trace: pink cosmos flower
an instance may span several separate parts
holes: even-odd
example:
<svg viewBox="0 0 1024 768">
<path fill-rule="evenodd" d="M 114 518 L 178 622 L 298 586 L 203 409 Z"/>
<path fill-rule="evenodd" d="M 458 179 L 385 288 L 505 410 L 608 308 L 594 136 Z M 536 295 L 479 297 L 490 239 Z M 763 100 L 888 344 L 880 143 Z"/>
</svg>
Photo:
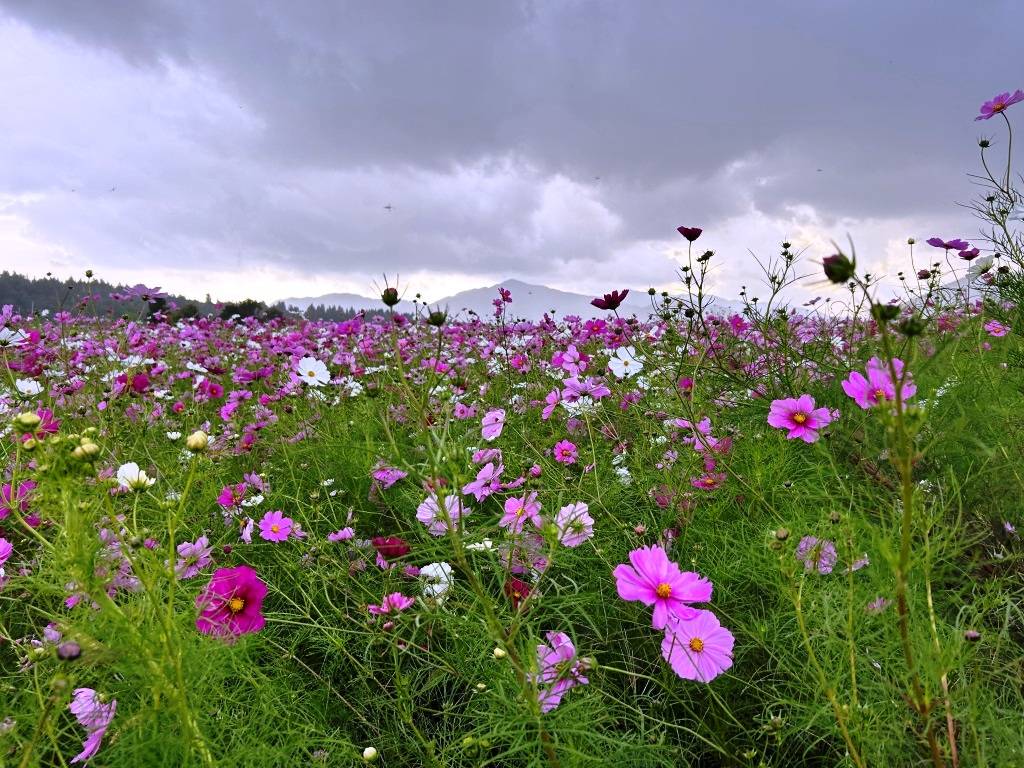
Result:
<svg viewBox="0 0 1024 768">
<path fill-rule="evenodd" d="M 992 99 L 983 103 L 980 109 L 980 113 L 975 119 L 975 121 L 988 120 L 996 115 L 1004 112 L 1011 105 L 1024 101 L 1024 91 L 1018 89 L 1013 94 L 1006 92 L 999 94 Z"/>
<path fill-rule="evenodd" d="M 546 713 L 556 708 L 560 703 L 564 694 L 576 686 L 588 684 L 589 680 L 584 674 L 587 670 L 587 664 L 578 658 L 576 650 L 567 634 L 560 632 L 548 632 L 545 636 L 546 642 L 537 646 L 538 673 L 531 678 L 542 686 L 538 691 L 538 700 L 542 712 Z"/>
<path fill-rule="evenodd" d="M 196 620 L 196 627 L 201 633 L 225 636 L 256 632 L 265 626 L 265 619 L 261 612 L 262 604 L 267 592 L 267 586 L 250 566 L 241 566 L 217 569 L 208 585 L 196 599 L 196 605 L 201 614 Z"/>
<path fill-rule="evenodd" d="M 396 468 L 382 466 L 372 471 L 372 476 L 374 480 L 382 489 L 386 490 L 400 480 L 406 477 L 408 473 Z"/>
<path fill-rule="evenodd" d="M 481 423 L 481 434 L 484 439 L 488 441 L 492 441 L 498 438 L 501 434 L 504 426 L 506 413 L 503 409 L 493 409 L 484 416 Z"/>
<path fill-rule="evenodd" d="M 292 531 L 293 521 L 291 518 L 285 517 L 281 511 L 271 511 L 266 513 L 259 523 L 260 533 L 260 537 L 265 540 L 275 542 L 286 541 Z"/>
<path fill-rule="evenodd" d="M 404 596 L 400 592 L 397 592 L 386 595 L 379 606 L 372 604 L 368 606 L 368 612 L 373 615 L 383 615 L 396 614 L 404 611 L 413 605 L 415 601 L 415 598 Z"/>
<path fill-rule="evenodd" d="M 36 488 L 36 483 L 31 480 L 27 480 L 18 484 L 16 489 L 12 489 L 12 484 L 8 482 L 3 484 L 0 488 L 0 520 L 5 519 L 11 512 L 12 504 L 16 503 L 22 515 L 27 512 L 29 508 L 29 503 L 28 498 L 33 490 Z"/>
<path fill-rule="evenodd" d="M 893 401 L 896 396 L 896 385 L 886 364 L 874 356 L 867 364 L 867 377 L 856 371 L 850 373 L 848 379 L 841 382 L 842 389 L 861 408 L 867 410 L 883 402 Z M 916 387 L 908 375 L 901 392 L 901 402 L 916 394 Z M 904 362 L 894 358 L 893 365 L 898 378 L 903 376 Z"/>
<path fill-rule="evenodd" d="M 176 547 L 179 558 L 175 565 L 175 573 L 179 579 L 189 579 L 199 574 L 201 570 L 212 563 L 212 548 L 209 544 L 208 538 L 204 535 L 200 537 L 194 542 L 183 542 Z"/>
<path fill-rule="evenodd" d="M 685 619 L 672 617 L 665 629 L 665 635 L 662 642 L 662 655 L 680 678 L 708 683 L 733 665 L 732 653 L 734 645 L 734 636 L 722 626 L 713 612 L 705 610 L 697 610 L 691 618 Z"/>
<path fill-rule="evenodd" d="M 335 542 L 349 540 L 353 539 L 355 535 L 354 529 L 351 527 L 346 527 L 328 535 L 328 541 Z"/>
<path fill-rule="evenodd" d="M 527 518 L 539 529 L 543 523 L 539 514 L 542 504 L 536 500 L 537 492 L 533 492 L 527 495 L 507 499 L 504 504 L 504 514 L 500 520 L 499 525 L 506 528 L 512 533 L 521 533 Z"/>
<path fill-rule="evenodd" d="M 557 406 L 561 401 L 561 391 L 557 388 L 546 394 L 545 401 L 546 405 L 542 410 L 541 418 L 545 421 L 549 419 Z"/>
<path fill-rule="evenodd" d="M 227 509 L 237 507 L 245 497 L 246 492 L 248 488 L 248 484 L 244 482 L 234 485 L 230 485 L 223 488 L 218 496 L 217 502 L 221 506 Z"/>
<path fill-rule="evenodd" d="M 999 322 L 1000 321 L 992 320 L 985 323 L 984 328 L 991 337 L 1002 337 L 1006 335 L 1010 329 Z"/>
<path fill-rule="evenodd" d="M 831 423 L 833 417 L 828 408 L 815 408 L 815 401 L 808 393 L 797 398 L 779 399 L 772 402 L 767 422 L 770 426 L 788 430 L 787 439 L 801 439 L 808 443 L 814 443 L 819 437 L 818 430 Z"/>
<path fill-rule="evenodd" d="M 555 518 L 560 543 L 567 547 L 574 548 L 593 536 L 594 519 L 589 515 L 589 509 L 587 503 L 577 502 L 561 508 Z"/>
<path fill-rule="evenodd" d="M 501 488 L 501 476 L 505 468 L 499 463 L 489 462 L 479 470 L 475 480 L 465 485 L 462 489 L 463 494 L 472 494 L 478 503 L 497 491 Z"/>
<path fill-rule="evenodd" d="M 577 447 L 570 440 L 562 440 L 555 444 L 553 451 L 555 460 L 561 463 L 570 465 L 575 463 L 577 459 Z"/>
<path fill-rule="evenodd" d="M 653 607 L 652 626 L 656 629 L 663 629 L 672 615 L 689 618 L 697 611 L 687 604 L 710 601 L 713 587 L 712 583 L 695 572 L 682 572 L 677 564 L 669 560 L 665 551 L 661 546 L 650 546 L 633 550 L 629 556 L 631 565 L 621 564 L 614 569 L 618 594 L 623 600 L 640 602 Z"/>
<path fill-rule="evenodd" d="M 838 559 L 837 549 L 831 540 L 820 540 L 813 536 L 804 536 L 797 545 L 796 558 L 805 564 L 805 570 L 810 571 L 815 570 L 822 575 L 831 573 Z"/>
<path fill-rule="evenodd" d="M 0 568 L 1 570 L 13 552 L 13 544 L 5 538 L 0 537 Z"/>
<path fill-rule="evenodd" d="M 459 519 L 470 512 L 469 508 L 464 508 L 459 498 L 455 496 L 447 496 L 444 500 L 444 510 L 441 509 L 436 495 L 432 493 L 418 506 L 416 516 L 419 521 L 427 526 L 429 533 L 434 536 L 442 536 L 448 533 L 452 526 L 457 524 Z"/>
<path fill-rule="evenodd" d="M 69 705 L 70 711 L 87 731 L 87 737 L 83 745 L 82 751 L 69 762 L 73 763 L 86 762 L 98 752 L 102 739 L 116 712 L 117 703 L 116 699 L 106 703 L 95 690 L 88 688 L 79 688 L 74 690 L 74 697 Z"/>
</svg>

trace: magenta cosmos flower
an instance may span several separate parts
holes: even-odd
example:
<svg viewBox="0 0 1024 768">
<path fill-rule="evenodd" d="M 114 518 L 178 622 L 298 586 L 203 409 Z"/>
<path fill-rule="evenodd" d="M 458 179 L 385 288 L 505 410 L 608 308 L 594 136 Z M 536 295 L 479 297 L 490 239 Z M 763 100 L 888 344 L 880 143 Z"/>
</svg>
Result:
<svg viewBox="0 0 1024 768">
<path fill-rule="evenodd" d="M 537 501 L 537 492 L 532 492 L 527 495 L 507 499 L 504 504 L 504 514 L 500 520 L 499 525 L 506 528 L 512 533 L 517 534 L 522 532 L 526 520 L 529 519 L 538 529 L 542 527 L 543 523 L 540 515 L 541 503 Z"/>
<path fill-rule="evenodd" d="M 205 634 L 224 635 L 236 635 L 260 631 L 266 623 L 261 611 L 263 601 L 267 593 L 267 586 L 250 566 L 241 566 L 217 569 L 205 590 L 195 599 L 201 614 L 196 620 L 196 628 Z"/>
<path fill-rule="evenodd" d="M 621 291 L 616 290 L 606 294 L 598 298 L 594 298 L 590 303 L 598 309 L 615 311 L 628 296 L 629 290 L 626 289 Z"/>
<path fill-rule="evenodd" d="M 373 615 L 383 615 L 396 614 L 406 610 L 414 604 L 415 599 L 411 597 L 405 596 L 398 592 L 386 595 L 383 599 L 381 605 L 368 605 L 368 612 Z"/>
<path fill-rule="evenodd" d="M 260 531 L 260 537 L 265 540 L 275 542 L 279 542 L 287 540 L 292 530 L 293 522 L 291 518 L 285 517 L 281 511 L 271 511 L 266 513 L 259 523 Z"/>
<path fill-rule="evenodd" d="M 640 602 L 653 607 L 652 626 L 656 629 L 664 628 L 672 615 L 682 618 L 692 617 L 696 610 L 687 604 L 710 601 L 713 587 L 712 583 L 695 572 L 683 572 L 676 563 L 669 560 L 665 551 L 660 545 L 634 549 L 629 556 L 631 565 L 621 564 L 614 569 L 618 594 L 623 600 Z"/>
<path fill-rule="evenodd" d="M 862 409 L 867 410 L 883 402 L 893 401 L 896 396 L 896 386 L 886 364 L 874 356 L 867 364 L 867 377 L 856 371 L 851 372 L 848 378 L 841 383 L 843 390 Z M 916 386 L 909 379 L 909 374 L 901 389 L 901 402 L 916 394 Z M 893 359 L 893 366 L 898 378 L 903 376 L 904 362 L 898 359 Z"/>
<path fill-rule="evenodd" d="M 665 635 L 662 642 L 662 655 L 678 676 L 684 679 L 709 682 L 733 665 L 732 653 L 734 645 L 734 637 L 729 630 L 723 627 L 713 612 L 705 610 L 697 610 L 692 618 L 684 619 L 673 617 L 665 629 Z"/>
<path fill-rule="evenodd" d="M 558 462 L 566 464 L 574 464 L 577 459 L 578 450 L 576 445 L 568 440 L 562 440 L 555 444 L 553 451 L 554 458 Z"/>
<path fill-rule="evenodd" d="M 815 408 L 815 401 L 810 395 L 804 394 L 797 398 L 774 400 L 771 405 L 767 421 L 770 426 L 788 430 L 787 439 L 801 439 L 808 443 L 814 443 L 819 437 L 818 430 L 829 424 L 833 419 L 827 407 Z"/>
<path fill-rule="evenodd" d="M 996 115 L 1002 113 L 1011 105 L 1024 101 L 1024 91 L 1018 89 L 1013 94 L 1006 92 L 999 94 L 992 99 L 983 103 L 980 109 L 980 114 L 974 119 L 978 121 L 990 119 Z"/>
<path fill-rule="evenodd" d="M 488 412 L 483 418 L 481 424 L 481 434 L 484 439 L 488 441 L 493 441 L 501 435 L 504 426 L 506 414 L 503 409 L 495 409 Z"/>
<path fill-rule="evenodd" d="M 937 248 L 941 248 L 945 250 L 954 250 L 958 251 L 970 248 L 970 244 L 966 241 L 962 239 L 954 239 L 946 242 L 939 237 L 933 237 L 926 240 L 927 244 Z"/>
</svg>

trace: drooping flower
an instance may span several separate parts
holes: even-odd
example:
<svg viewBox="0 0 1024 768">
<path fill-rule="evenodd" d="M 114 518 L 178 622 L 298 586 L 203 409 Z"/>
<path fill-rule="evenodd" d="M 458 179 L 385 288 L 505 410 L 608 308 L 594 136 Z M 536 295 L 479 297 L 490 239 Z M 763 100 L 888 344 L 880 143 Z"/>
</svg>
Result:
<svg viewBox="0 0 1024 768">
<path fill-rule="evenodd" d="M 530 494 L 519 497 L 507 498 L 504 504 L 504 514 L 499 522 L 500 526 L 506 528 L 512 533 L 521 533 L 527 518 L 539 529 L 543 526 L 540 516 L 541 503 L 536 500 L 538 492 L 531 492 Z"/>
<path fill-rule="evenodd" d="M 459 519 L 470 512 L 469 508 L 464 508 L 460 499 L 456 496 L 450 495 L 445 497 L 443 511 L 439 505 L 436 494 L 432 493 L 417 507 L 416 519 L 425 525 L 432 536 L 442 536 L 448 533 L 452 526 L 457 524 Z"/>
<path fill-rule="evenodd" d="M 325 363 L 313 357 L 303 357 L 299 362 L 297 366 L 297 372 L 302 381 L 306 384 L 313 387 L 319 387 L 329 382 L 330 376 L 328 369 Z"/>
<path fill-rule="evenodd" d="M 1009 107 L 1024 100 L 1024 91 L 1018 89 L 1013 93 L 1007 92 L 1001 93 L 981 105 L 979 114 L 974 121 L 988 120 L 996 115 L 1004 112 Z"/>
<path fill-rule="evenodd" d="M 735 639 L 731 632 L 722 626 L 713 612 L 705 610 L 698 610 L 689 618 L 672 617 L 666 627 L 662 645 L 662 655 L 680 678 L 707 683 L 732 666 L 733 662 L 732 655 Z"/>
<path fill-rule="evenodd" d="M 599 298 L 594 298 L 590 303 L 598 309 L 615 311 L 628 296 L 629 290 L 626 289 L 621 291 L 616 290 L 606 294 Z"/>
<path fill-rule="evenodd" d="M 577 502 L 562 507 L 556 515 L 555 519 L 560 543 L 571 548 L 578 546 L 593 536 L 594 519 L 590 516 L 588 505 L 582 502 Z"/>
<path fill-rule="evenodd" d="M 208 539 L 205 535 L 200 537 L 194 542 L 183 542 L 176 547 L 179 558 L 175 565 L 175 573 L 179 579 L 189 579 L 199 574 L 201 570 L 212 563 L 212 547 L 209 543 Z"/>
<path fill-rule="evenodd" d="M 808 393 L 797 398 L 779 399 L 772 402 L 768 418 L 768 424 L 773 427 L 788 430 L 787 439 L 801 439 L 808 443 L 814 443 L 819 437 L 818 430 L 832 422 L 833 418 L 828 408 L 815 408 L 815 401 Z"/>
<path fill-rule="evenodd" d="M 506 414 L 504 409 L 492 409 L 485 414 L 481 422 L 481 436 L 488 441 L 492 441 L 498 438 L 501 434 L 504 426 Z"/>
<path fill-rule="evenodd" d="M 383 615 L 396 614 L 405 611 L 415 603 L 415 598 L 404 596 L 399 591 L 385 596 L 380 605 L 368 605 L 368 612 L 373 615 Z"/>
<path fill-rule="evenodd" d="M 537 646 L 538 673 L 531 677 L 533 681 L 539 684 L 538 699 L 542 713 L 549 712 L 557 707 L 565 694 L 574 687 L 588 684 L 589 680 L 586 676 L 587 664 L 577 656 L 575 647 L 568 636 L 562 632 L 547 632 L 545 636 L 546 642 Z"/>
<path fill-rule="evenodd" d="M 294 523 L 292 519 L 287 517 L 280 511 L 268 511 L 259 522 L 260 536 L 263 540 L 274 542 L 281 542 L 287 540 L 292 531 Z"/>
<path fill-rule="evenodd" d="M 217 569 L 208 585 L 196 599 L 196 605 L 200 613 L 196 620 L 196 628 L 205 634 L 225 636 L 256 632 L 264 627 L 265 619 L 261 611 L 263 601 L 267 593 L 267 586 L 250 566 L 241 566 Z"/>
<path fill-rule="evenodd" d="M 93 757 L 98 751 L 106 731 L 115 716 L 117 704 L 116 698 L 107 702 L 95 690 L 88 688 L 79 688 L 74 690 L 74 697 L 69 705 L 69 709 L 81 726 L 86 729 L 87 737 L 83 744 L 83 750 L 71 760 L 71 763 L 84 763 Z"/>
<path fill-rule="evenodd" d="M 652 626 L 656 629 L 663 629 L 672 615 L 684 618 L 692 616 L 695 611 L 689 604 L 710 601 L 713 587 L 712 583 L 695 572 L 683 572 L 676 563 L 669 560 L 666 551 L 660 546 L 654 545 L 633 550 L 629 556 L 631 565 L 621 564 L 614 569 L 618 594 L 623 600 L 640 602 L 653 607 Z"/>
<path fill-rule="evenodd" d="M 805 570 L 810 571 L 816 570 L 819 574 L 830 574 L 839 558 L 834 542 L 827 540 L 820 540 L 813 536 L 804 536 L 797 545 L 796 558 L 805 564 Z"/>
</svg>

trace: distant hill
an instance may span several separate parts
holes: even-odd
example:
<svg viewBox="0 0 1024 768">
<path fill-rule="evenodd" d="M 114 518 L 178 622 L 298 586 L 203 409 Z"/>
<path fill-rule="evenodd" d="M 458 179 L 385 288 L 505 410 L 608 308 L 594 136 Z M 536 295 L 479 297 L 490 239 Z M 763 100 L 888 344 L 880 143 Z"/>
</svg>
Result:
<svg viewBox="0 0 1024 768">
<path fill-rule="evenodd" d="M 489 317 L 493 312 L 493 301 L 498 295 L 498 288 L 503 287 L 511 292 L 513 300 L 507 311 L 512 316 L 534 320 L 542 317 L 544 313 L 554 311 L 558 316 L 577 315 L 584 317 L 600 316 L 605 314 L 590 304 L 594 296 L 559 290 L 510 278 L 491 286 L 471 289 L 431 302 L 430 306 L 447 307 L 451 315 L 466 314 L 470 309 L 482 317 Z M 312 303 L 379 311 L 383 306 L 379 298 L 372 298 L 350 293 L 336 293 L 315 297 L 289 298 L 282 301 L 286 306 L 304 309 Z M 635 314 L 645 318 L 651 311 L 651 302 L 646 289 L 631 291 L 619 310 L 620 314 Z M 724 311 L 738 311 L 740 304 L 711 297 L 710 302 Z M 403 301 L 395 309 L 410 313 L 413 309 L 411 301 Z"/>
</svg>

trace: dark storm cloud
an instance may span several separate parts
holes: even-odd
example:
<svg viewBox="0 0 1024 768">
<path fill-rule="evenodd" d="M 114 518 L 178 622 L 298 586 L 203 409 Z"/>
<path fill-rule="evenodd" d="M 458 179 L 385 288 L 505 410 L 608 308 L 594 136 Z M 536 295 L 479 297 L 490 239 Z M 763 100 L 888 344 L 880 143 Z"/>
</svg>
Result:
<svg viewBox="0 0 1024 768">
<path fill-rule="evenodd" d="M 1024 14 L 1016 2 L 844 2 L 837 0 L 699 3 L 663 2 L 131 2 L 77 3 L 7 0 L 1 12 L 56 45 L 98 52 L 159 85 L 193 76 L 206 101 L 192 110 L 185 92 L 166 115 L 162 91 L 154 93 L 140 116 L 125 115 L 124 126 L 152 134 L 148 140 L 108 135 L 26 155 L 14 165 L 7 191 L 27 194 L 108 169 L 128 178 L 124 202 L 92 207 L 89 221 L 68 221 L 74 210 L 59 199 L 31 205 L 30 222 L 69 248 L 100 250 L 123 261 L 173 245 L 184 256 L 201 251 L 204 263 L 238 264 L 238 253 L 303 272 L 361 270 L 363 263 L 500 276 L 510 270 L 544 279 L 581 262 L 612 263 L 639 242 L 670 238 L 677 223 L 713 225 L 752 211 L 785 219 L 796 207 L 812 205 L 821 227 L 859 219 L 965 221 L 952 202 L 970 192 L 963 176 L 975 160 L 969 123 L 977 104 L 1021 71 L 1024 58 L 1016 39 Z M 124 104 L 138 111 L 138 95 Z"/>
</svg>

